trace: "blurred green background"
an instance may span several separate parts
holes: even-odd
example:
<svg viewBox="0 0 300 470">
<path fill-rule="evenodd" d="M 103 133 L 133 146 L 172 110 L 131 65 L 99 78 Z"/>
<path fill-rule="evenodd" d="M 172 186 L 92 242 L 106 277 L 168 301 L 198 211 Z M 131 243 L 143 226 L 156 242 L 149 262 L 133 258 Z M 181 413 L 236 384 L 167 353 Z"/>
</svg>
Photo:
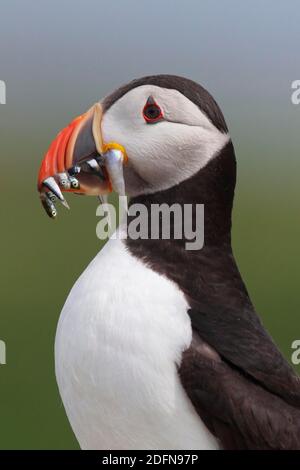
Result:
<svg viewBox="0 0 300 470">
<path fill-rule="evenodd" d="M 152 73 L 173 73 L 187 76 L 203 84 L 214 95 L 224 112 L 235 145 L 238 162 L 238 182 L 235 201 L 233 237 L 234 250 L 242 273 L 255 305 L 283 353 L 290 361 L 292 340 L 300 338 L 299 306 L 299 244 L 300 236 L 299 203 L 300 196 L 299 173 L 300 107 L 291 104 L 291 82 L 299 78 L 299 27 L 300 15 L 297 1 L 277 2 L 255 0 L 247 5 L 237 0 L 217 1 L 95 1 L 9 1 L 0 2 L 0 79 L 5 80 L 7 88 L 7 105 L 0 104 L 1 206 L 1 275 L 0 337 L 7 345 L 7 365 L 0 365 L 0 449 L 72 449 L 78 447 L 66 418 L 56 385 L 54 373 L 53 350 L 56 325 L 62 306 L 73 283 L 101 247 L 96 235 L 96 199 L 69 197 L 70 213 L 60 207 L 58 220 L 52 221 L 42 212 L 36 190 L 36 176 L 41 159 L 50 142 L 59 130 L 98 99 L 129 79 Z"/>
</svg>

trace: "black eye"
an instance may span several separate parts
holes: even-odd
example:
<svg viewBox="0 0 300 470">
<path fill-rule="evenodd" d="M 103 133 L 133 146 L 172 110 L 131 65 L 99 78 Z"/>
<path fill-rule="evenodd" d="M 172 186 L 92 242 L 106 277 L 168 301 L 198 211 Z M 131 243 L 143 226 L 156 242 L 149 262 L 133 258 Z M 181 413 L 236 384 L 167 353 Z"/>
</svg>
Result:
<svg viewBox="0 0 300 470">
<path fill-rule="evenodd" d="M 152 97 L 149 97 L 145 106 L 143 110 L 143 116 L 146 122 L 148 123 L 152 123 L 157 122 L 157 121 L 162 119 L 163 117 L 162 111 L 158 104 L 156 103 Z"/>
</svg>

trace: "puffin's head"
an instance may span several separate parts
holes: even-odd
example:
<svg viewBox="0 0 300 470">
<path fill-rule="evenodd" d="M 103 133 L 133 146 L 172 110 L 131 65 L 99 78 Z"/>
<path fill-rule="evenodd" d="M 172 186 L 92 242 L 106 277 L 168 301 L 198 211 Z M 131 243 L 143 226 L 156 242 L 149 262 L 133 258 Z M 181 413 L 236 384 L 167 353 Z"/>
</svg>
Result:
<svg viewBox="0 0 300 470">
<path fill-rule="evenodd" d="M 122 87 L 89 109 L 86 113 L 72 121 L 70 125 L 60 132 L 51 145 L 41 165 L 38 181 L 38 187 L 44 207 L 50 216 L 56 216 L 56 210 L 52 201 L 57 197 L 66 205 L 60 190 L 92 195 L 100 195 L 112 190 L 134 196 L 152 193 L 172 187 L 188 179 L 206 167 L 209 162 L 215 158 L 230 140 L 224 118 L 218 106 L 210 94 L 197 83 L 181 77 L 166 75 L 159 75 L 137 79 Z"/>
</svg>

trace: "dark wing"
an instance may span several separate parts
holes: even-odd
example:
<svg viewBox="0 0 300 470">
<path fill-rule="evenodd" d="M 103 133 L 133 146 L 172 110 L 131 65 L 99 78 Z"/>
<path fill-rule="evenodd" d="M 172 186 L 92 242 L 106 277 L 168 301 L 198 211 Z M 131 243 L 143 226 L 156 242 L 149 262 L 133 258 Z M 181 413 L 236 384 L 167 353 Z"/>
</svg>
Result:
<svg viewBox="0 0 300 470">
<path fill-rule="evenodd" d="M 191 252 L 184 249 L 180 241 L 175 242 L 156 240 L 127 240 L 127 245 L 133 254 L 153 269 L 175 282 L 184 294 L 191 308 L 189 312 L 193 331 L 193 342 L 183 356 L 179 371 L 183 385 L 195 408 L 225 448 L 300 449 L 300 383 L 299 378 L 278 350 L 273 341 L 262 325 L 254 309 L 234 259 L 229 240 L 220 245 L 213 245 L 213 239 L 200 250 Z M 205 227 L 209 226 L 211 212 L 207 212 Z M 217 212 L 217 219 L 221 219 L 223 213 Z M 170 196 L 170 202 L 176 199 Z"/>
<path fill-rule="evenodd" d="M 189 349 L 184 352 L 179 372 L 184 387 L 195 408 L 208 427 L 220 440 L 224 448 L 237 449 L 243 448 L 256 449 L 300 449 L 300 385 L 299 378 L 283 357 L 263 327 L 255 312 L 249 308 L 239 312 L 231 308 L 223 308 L 197 301 L 192 303 L 190 313 L 193 330 L 193 340 Z"/>
</svg>

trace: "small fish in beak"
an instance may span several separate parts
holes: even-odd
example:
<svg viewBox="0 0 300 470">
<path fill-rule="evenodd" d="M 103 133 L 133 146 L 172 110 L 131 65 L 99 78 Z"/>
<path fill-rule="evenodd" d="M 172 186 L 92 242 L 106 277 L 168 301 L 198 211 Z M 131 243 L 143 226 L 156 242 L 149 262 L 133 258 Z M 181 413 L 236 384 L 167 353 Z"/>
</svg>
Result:
<svg viewBox="0 0 300 470">
<path fill-rule="evenodd" d="M 107 144 L 103 143 L 101 131 L 102 110 L 101 103 L 97 103 L 84 114 L 76 118 L 64 129 L 58 135 L 52 143 L 41 165 L 38 178 L 38 189 L 43 207 L 51 218 L 55 218 L 57 213 L 54 203 L 58 199 L 65 207 L 70 208 L 61 192 L 71 192 L 78 194 L 101 196 L 106 195 L 114 189 L 120 196 L 125 196 L 125 185 L 123 173 L 123 166 L 127 159 L 126 151 L 120 144 L 111 142 Z M 56 197 L 54 201 L 52 194 Z"/>
<path fill-rule="evenodd" d="M 40 195 L 41 202 L 45 210 L 49 217 L 54 218 L 56 218 L 57 214 L 57 211 L 54 204 L 52 196 L 49 192 L 41 192 Z"/>
</svg>

